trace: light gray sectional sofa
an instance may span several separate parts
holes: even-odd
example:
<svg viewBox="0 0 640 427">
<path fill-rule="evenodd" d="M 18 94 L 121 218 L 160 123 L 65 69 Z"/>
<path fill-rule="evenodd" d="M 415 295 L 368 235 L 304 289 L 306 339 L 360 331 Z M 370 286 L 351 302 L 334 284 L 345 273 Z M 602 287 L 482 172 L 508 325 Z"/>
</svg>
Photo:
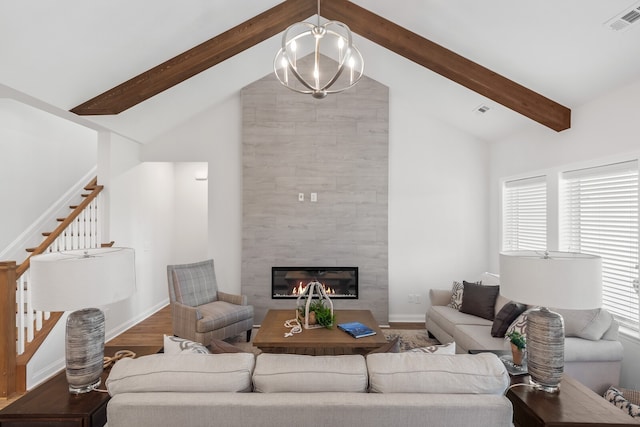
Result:
<svg viewBox="0 0 640 427">
<path fill-rule="evenodd" d="M 340 426 L 453 426 L 496 427 L 512 425 L 512 405 L 504 395 L 510 379 L 503 365 L 494 354 L 468 355 L 443 355 L 419 353 L 379 353 L 366 356 L 305 356 L 299 355 L 234 353 L 206 355 L 201 354 L 155 355 L 119 360 L 112 369 L 106 384 L 112 398 L 108 404 L 108 427 L 207 426 L 256 426 L 271 427 L 317 425 Z"/>
<path fill-rule="evenodd" d="M 601 395 L 608 387 L 619 383 L 623 348 L 618 339 L 618 324 L 607 311 L 579 311 L 555 310 L 563 315 L 565 323 L 565 372 Z M 431 305 L 426 314 L 426 327 L 429 333 L 442 343 L 456 342 L 456 353 L 466 353 L 470 350 L 506 350 L 510 348 L 504 338 L 491 336 L 493 321 L 463 312 L 448 306 L 452 296 L 452 290 L 431 289 L 429 294 Z M 499 295 L 495 305 L 495 315 L 509 301 L 505 298 Z"/>
</svg>

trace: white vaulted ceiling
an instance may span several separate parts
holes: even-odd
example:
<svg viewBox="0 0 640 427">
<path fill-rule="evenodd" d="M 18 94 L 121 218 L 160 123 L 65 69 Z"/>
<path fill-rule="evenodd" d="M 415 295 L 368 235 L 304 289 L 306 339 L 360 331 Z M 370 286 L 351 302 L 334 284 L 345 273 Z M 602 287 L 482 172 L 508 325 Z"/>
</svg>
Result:
<svg viewBox="0 0 640 427">
<path fill-rule="evenodd" d="M 281 3 L 277 1 L 191 0 L 180 2 L 172 0 L 111 0 L 107 1 L 59 0 L 54 2 L 0 0 L 0 84 L 66 111 L 231 28 Z M 372 12 L 565 106 L 573 109 L 609 91 L 637 80 L 640 76 L 640 22 L 623 32 L 612 31 L 604 23 L 627 8 L 639 4 L 625 0 L 542 0 L 526 3 L 510 0 L 397 0 L 353 0 L 355 4 Z M 89 121 L 144 143 L 236 93 L 244 86 L 271 72 L 273 57 L 280 44 L 280 36 L 276 35 L 169 89 L 117 115 L 85 116 Z M 412 88 L 421 94 L 425 112 L 482 139 L 493 140 L 524 126 L 542 126 L 531 120 L 357 35 L 355 41 L 365 57 L 366 74 L 389 87 L 392 103 L 394 90 Z M 484 103 L 492 109 L 485 115 L 475 113 L 474 109 Z"/>
</svg>

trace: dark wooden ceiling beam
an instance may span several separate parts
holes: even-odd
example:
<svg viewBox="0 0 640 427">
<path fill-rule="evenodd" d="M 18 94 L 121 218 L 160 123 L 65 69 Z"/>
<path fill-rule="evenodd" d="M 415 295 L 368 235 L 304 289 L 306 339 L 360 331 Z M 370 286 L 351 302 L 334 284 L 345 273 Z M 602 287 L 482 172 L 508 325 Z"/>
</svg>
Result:
<svg viewBox="0 0 640 427">
<path fill-rule="evenodd" d="M 556 131 L 561 131 L 571 127 L 571 110 L 564 106 L 492 71 L 410 31 L 347 0 L 324 0 L 322 4 L 321 15 L 327 19 L 340 21 L 348 25 L 352 31 L 369 40 L 472 90 Z"/>
<path fill-rule="evenodd" d="M 287 0 L 278 5 L 207 41 L 131 79 L 69 110 L 79 115 L 108 115 L 117 114 L 128 109 L 251 47 L 283 31 L 294 22 L 302 21 L 317 13 L 317 2 L 306 0 Z"/>
<path fill-rule="evenodd" d="M 449 50 L 361 7 L 347 0 L 323 0 L 321 13 L 326 19 L 343 21 L 356 33 L 404 57 L 556 131 L 568 129 L 571 124 L 571 113 L 570 109 Z M 285 0 L 284 2 L 241 24 L 105 92 L 70 110 L 79 115 L 101 115 L 118 114 L 247 49 L 283 31 L 291 24 L 304 20 L 317 12 L 317 2 L 310 0 Z"/>
</svg>

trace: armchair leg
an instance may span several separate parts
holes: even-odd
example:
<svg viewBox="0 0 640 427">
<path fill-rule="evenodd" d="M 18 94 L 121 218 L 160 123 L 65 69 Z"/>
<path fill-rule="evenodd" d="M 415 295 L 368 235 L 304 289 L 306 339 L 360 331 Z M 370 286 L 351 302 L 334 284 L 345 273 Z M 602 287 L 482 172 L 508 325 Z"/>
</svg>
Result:
<svg viewBox="0 0 640 427">
<path fill-rule="evenodd" d="M 252 331 L 252 329 L 249 329 L 246 334 L 246 341 L 249 342 L 250 342 Z"/>
</svg>

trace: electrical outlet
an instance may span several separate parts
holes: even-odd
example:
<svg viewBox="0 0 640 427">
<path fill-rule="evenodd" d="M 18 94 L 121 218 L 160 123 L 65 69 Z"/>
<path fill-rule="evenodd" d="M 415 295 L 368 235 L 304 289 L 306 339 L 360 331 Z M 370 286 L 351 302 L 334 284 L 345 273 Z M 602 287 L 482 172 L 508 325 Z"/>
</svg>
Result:
<svg viewBox="0 0 640 427">
<path fill-rule="evenodd" d="M 420 294 L 415 294 L 415 296 L 414 300 L 415 304 L 421 304 L 421 301 Z"/>
<path fill-rule="evenodd" d="M 317 202 L 317 193 L 310 193 L 310 201 L 313 202 Z"/>
</svg>

